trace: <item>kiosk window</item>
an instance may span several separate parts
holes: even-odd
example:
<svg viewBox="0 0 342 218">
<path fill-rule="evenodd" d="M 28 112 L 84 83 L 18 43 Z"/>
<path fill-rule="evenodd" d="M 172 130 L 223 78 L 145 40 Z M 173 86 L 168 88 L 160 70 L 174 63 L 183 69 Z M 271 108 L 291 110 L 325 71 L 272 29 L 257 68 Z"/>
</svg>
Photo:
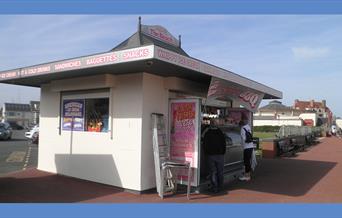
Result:
<svg viewBox="0 0 342 218">
<path fill-rule="evenodd" d="M 63 100 L 63 108 L 62 129 L 65 130 L 78 131 L 101 132 L 108 132 L 109 122 L 109 98 L 87 98 L 85 99 L 67 99 Z"/>
<path fill-rule="evenodd" d="M 99 132 L 108 132 L 109 112 L 109 99 L 107 98 L 100 98 L 96 99 L 85 99 L 85 122 L 86 130 L 84 131 Z"/>
</svg>

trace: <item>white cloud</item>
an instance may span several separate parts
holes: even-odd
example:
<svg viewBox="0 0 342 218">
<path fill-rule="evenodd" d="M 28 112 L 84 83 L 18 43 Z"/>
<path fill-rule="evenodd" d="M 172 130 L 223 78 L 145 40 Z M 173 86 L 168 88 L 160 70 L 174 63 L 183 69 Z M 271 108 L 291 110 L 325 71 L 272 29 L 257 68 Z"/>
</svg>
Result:
<svg viewBox="0 0 342 218">
<path fill-rule="evenodd" d="M 292 52 L 295 58 L 298 59 L 312 59 L 326 57 L 330 54 L 330 49 L 326 47 L 319 47 L 315 48 L 309 47 L 293 47 L 292 50 Z"/>
</svg>

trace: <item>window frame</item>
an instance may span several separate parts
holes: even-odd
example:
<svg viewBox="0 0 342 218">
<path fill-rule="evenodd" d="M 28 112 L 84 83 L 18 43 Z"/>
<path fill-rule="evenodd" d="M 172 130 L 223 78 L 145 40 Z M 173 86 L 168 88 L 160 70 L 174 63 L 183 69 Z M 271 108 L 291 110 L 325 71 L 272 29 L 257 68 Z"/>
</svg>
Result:
<svg viewBox="0 0 342 218">
<path fill-rule="evenodd" d="M 58 116 L 59 122 L 59 135 L 60 135 L 64 132 L 79 132 L 91 134 L 110 134 L 112 140 L 113 133 L 113 129 L 112 110 L 112 88 L 104 88 L 102 89 L 83 90 L 71 91 L 64 91 L 60 92 L 60 105 L 59 118 Z M 84 107 L 86 106 L 86 103 L 85 103 L 87 99 L 100 99 L 107 98 L 108 100 L 108 131 L 106 132 L 94 132 L 83 130 L 84 131 L 79 131 L 63 130 L 63 104 L 64 100 L 84 100 Z M 84 117 L 85 117 L 85 113 L 86 113 L 84 108 Z M 84 123 L 85 125 L 85 121 L 84 119 Z"/>
</svg>

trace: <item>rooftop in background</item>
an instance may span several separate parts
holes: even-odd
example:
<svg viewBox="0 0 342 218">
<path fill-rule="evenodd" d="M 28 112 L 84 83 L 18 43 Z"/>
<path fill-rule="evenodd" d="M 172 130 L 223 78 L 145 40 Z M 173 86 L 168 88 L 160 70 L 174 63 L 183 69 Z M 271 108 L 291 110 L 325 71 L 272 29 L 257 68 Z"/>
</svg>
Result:
<svg viewBox="0 0 342 218">
<path fill-rule="evenodd" d="M 319 114 L 325 114 L 324 117 L 325 115 L 328 119 L 330 124 L 332 122 L 333 118 L 333 113 L 330 109 L 326 104 L 326 100 L 322 100 L 321 102 L 315 102 L 314 100 L 308 101 L 301 101 L 297 99 L 296 99 L 293 106 L 295 109 L 304 110 L 311 110 L 318 111 Z"/>
<path fill-rule="evenodd" d="M 6 111 L 13 111 L 30 112 L 31 110 L 30 104 L 26 104 L 10 103 L 4 103 L 5 112 Z"/>
<path fill-rule="evenodd" d="M 320 108 L 324 109 L 329 108 L 326 105 L 326 100 L 322 100 L 321 102 L 317 102 L 313 100 L 309 101 L 301 101 L 297 99 L 296 99 L 294 103 L 294 106 L 293 107 L 298 109 L 305 110 L 307 108 Z"/>
<path fill-rule="evenodd" d="M 264 111 L 262 112 L 271 111 L 289 111 L 293 110 L 293 108 L 282 104 L 282 102 L 275 100 L 271 101 L 270 100 L 269 104 L 268 104 L 264 106 L 259 108 L 258 111 Z"/>
</svg>

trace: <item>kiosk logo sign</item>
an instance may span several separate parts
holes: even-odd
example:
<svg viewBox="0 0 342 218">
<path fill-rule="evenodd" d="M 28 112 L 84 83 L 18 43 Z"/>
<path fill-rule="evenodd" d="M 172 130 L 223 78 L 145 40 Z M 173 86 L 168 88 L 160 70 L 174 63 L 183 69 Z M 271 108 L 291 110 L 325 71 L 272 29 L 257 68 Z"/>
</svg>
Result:
<svg viewBox="0 0 342 218">
<path fill-rule="evenodd" d="M 63 125 L 63 130 L 84 131 L 84 107 L 85 103 L 84 99 L 76 99 L 74 100 L 63 100 L 63 122 L 62 127 Z"/>
<path fill-rule="evenodd" d="M 141 25 L 141 30 L 143 33 L 156 39 L 167 43 L 177 47 L 179 47 L 179 40 L 178 40 L 165 28 L 161 26 L 157 25 L 152 26 L 148 25 Z"/>
</svg>

